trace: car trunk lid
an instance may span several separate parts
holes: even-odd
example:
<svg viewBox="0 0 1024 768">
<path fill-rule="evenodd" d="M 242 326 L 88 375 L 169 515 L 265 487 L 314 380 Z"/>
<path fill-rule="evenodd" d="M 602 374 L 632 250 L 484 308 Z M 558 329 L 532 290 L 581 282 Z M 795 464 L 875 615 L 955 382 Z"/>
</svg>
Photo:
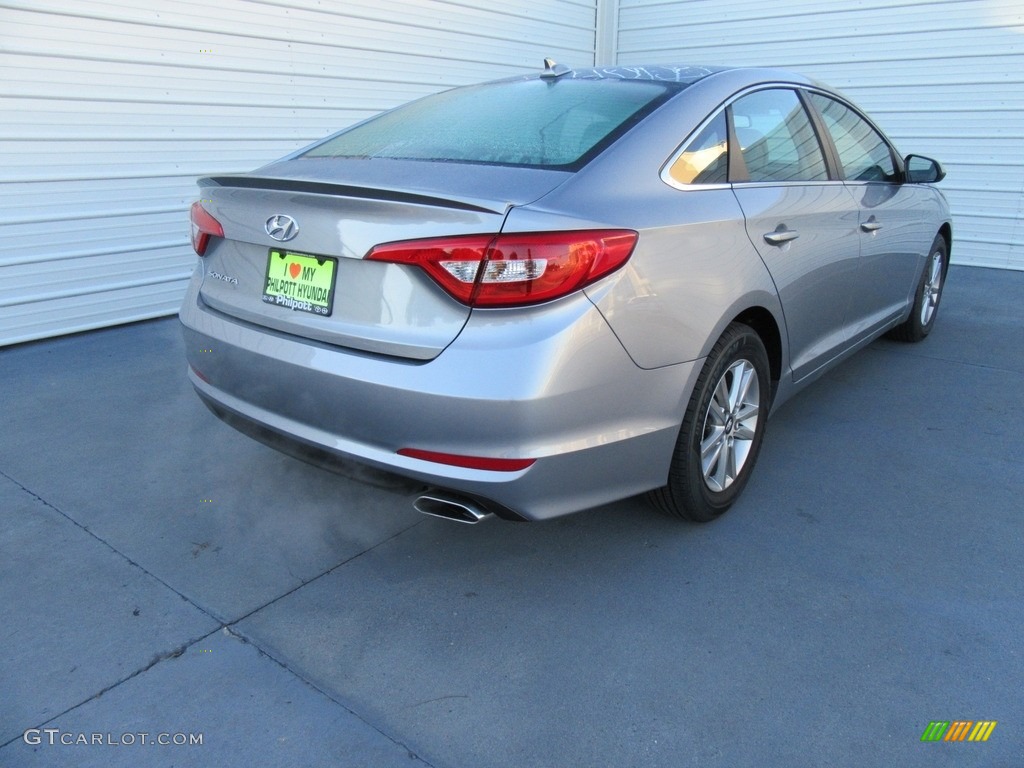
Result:
<svg viewBox="0 0 1024 768">
<path fill-rule="evenodd" d="M 363 259 L 374 245 L 401 240 L 499 232 L 509 209 L 540 197 L 567 178 L 564 172 L 463 164 L 330 158 L 281 161 L 252 173 L 200 179 L 201 203 L 222 225 L 225 237 L 213 239 L 202 263 L 205 270 L 200 297 L 207 306 L 232 317 L 284 333 L 367 352 L 420 360 L 432 359 L 457 337 L 471 310 L 451 297 L 419 268 Z"/>
</svg>

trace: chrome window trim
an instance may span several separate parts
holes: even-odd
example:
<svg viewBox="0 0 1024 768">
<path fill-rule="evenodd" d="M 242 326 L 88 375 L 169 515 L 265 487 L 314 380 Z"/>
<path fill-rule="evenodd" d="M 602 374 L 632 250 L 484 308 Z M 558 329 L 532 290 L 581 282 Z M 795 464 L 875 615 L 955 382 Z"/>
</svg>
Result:
<svg viewBox="0 0 1024 768">
<path fill-rule="evenodd" d="M 816 93 L 841 103 L 867 122 L 884 140 L 895 158 L 899 158 L 899 154 L 886 134 L 858 108 L 845 99 L 830 91 L 813 85 L 793 83 L 779 81 L 763 83 L 744 88 L 730 96 L 717 107 L 682 141 L 662 166 L 659 174 L 662 181 L 669 186 L 680 191 L 731 189 L 738 186 L 747 187 L 770 187 L 782 184 L 819 186 L 829 184 L 845 184 L 852 183 L 842 179 L 829 179 L 818 181 L 766 182 L 755 182 L 749 181 L 707 184 L 685 184 L 677 181 L 671 176 L 670 169 L 698 135 L 727 108 L 741 98 L 755 92 L 780 88 L 808 93 Z M 853 182 L 857 183 L 878 183 L 876 182 Z M 826 154 L 825 146 L 821 153 Z M 829 160 L 825 156 L 826 166 Z"/>
<path fill-rule="evenodd" d="M 662 181 L 669 186 L 680 191 L 719 189 L 733 189 L 733 182 L 705 184 L 685 184 L 674 179 L 670 172 L 672 167 L 688 148 L 690 143 L 696 139 L 732 102 L 737 96 L 733 96 L 721 104 L 692 131 L 683 140 L 662 166 L 659 174 Z"/>
</svg>

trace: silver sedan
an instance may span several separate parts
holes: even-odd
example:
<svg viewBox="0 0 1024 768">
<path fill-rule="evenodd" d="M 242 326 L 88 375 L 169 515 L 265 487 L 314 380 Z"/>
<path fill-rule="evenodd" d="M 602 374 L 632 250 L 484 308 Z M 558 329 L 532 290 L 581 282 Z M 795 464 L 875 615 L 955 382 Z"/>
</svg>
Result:
<svg viewBox="0 0 1024 768">
<path fill-rule="evenodd" d="M 844 96 L 810 79 L 779 70 L 674 66 L 571 69 L 548 60 L 540 73 L 439 93 L 362 122 L 251 173 L 201 179 L 192 214 L 193 246 L 200 257 L 181 310 L 191 383 L 212 412 L 251 436 L 316 463 L 359 462 L 415 479 L 425 487 L 414 503 L 420 511 L 470 523 L 492 514 L 509 519 L 542 520 L 647 491 L 656 507 L 688 520 L 709 521 L 731 507 L 751 476 L 772 410 L 827 370 L 883 333 L 908 341 L 922 340 L 934 327 L 953 239 L 948 205 L 933 185 L 945 175 L 937 161 L 904 155 Z"/>
</svg>

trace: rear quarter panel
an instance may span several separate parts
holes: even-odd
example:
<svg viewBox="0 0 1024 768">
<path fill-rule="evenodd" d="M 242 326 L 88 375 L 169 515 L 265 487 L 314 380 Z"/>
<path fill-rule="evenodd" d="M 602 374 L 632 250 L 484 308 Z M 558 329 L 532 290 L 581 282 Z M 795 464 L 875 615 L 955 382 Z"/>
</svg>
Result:
<svg viewBox="0 0 1024 768">
<path fill-rule="evenodd" d="M 636 364 L 649 369 L 704 358 L 731 320 L 751 307 L 762 307 L 772 314 L 783 338 L 783 371 L 787 368 L 784 320 L 771 277 L 747 236 L 743 215 L 732 189 L 726 186 L 686 191 L 670 187 L 659 178 L 662 166 L 696 127 L 730 95 L 749 82 L 726 72 L 701 80 L 656 111 L 570 179 L 534 204 L 511 210 L 504 231 L 526 231 L 550 228 L 622 227 L 641 233 L 635 252 L 624 268 L 586 289 Z"/>
<path fill-rule="evenodd" d="M 633 215 L 627 215 L 623 207 L 588 220 L 534 210 L 516 210 L 511 213 L 505 231 L 527 231 L 560 228 L 619 227 L 637 230 L 640 234 L 635 253 L 621 270 L 585 289 L 637 366 L 649 369 L 695 360 L 706 356 L 729 322 L 750 307 L 763 307 L 773 314 L 780 329 L 785 329 L 771 277 L 751 245 L 732 190 L 724 189 L 693 194 L 665 187 L 667 199 L 654 204 L 650 201 Z M 594 206 L 593 214 L 602 213 Z"/>
</svg>

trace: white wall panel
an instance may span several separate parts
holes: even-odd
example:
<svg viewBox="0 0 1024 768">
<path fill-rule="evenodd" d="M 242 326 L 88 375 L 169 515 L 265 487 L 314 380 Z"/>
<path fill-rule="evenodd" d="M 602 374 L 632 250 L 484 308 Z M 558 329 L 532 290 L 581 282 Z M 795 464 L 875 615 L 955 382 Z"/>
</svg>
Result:
<svg viewBox="0 0 1024 768">
<path fill-rule="evenodd" d="M 782 0 L 767 4 L 757 0 L 620 0 L 617 24 L 617 63 L 688 62 L 692 63 L 777 66 L 797 70 L 840 88 L 870 113 L 903 151 L 933 155 L 943 162 L 949 174 L 941 185 L 954 211 L 954 262 L 1024 270 L 1024 38 L 1024 6 L 1020 0 L 862 0 Z"/>
<path fill-rule="evenodd" d="M 195 197 L 196 176 L 249 170 L 360 119 L 436 90 L 536 69 L 545 55 L 580 66 L 594 63 L 596 0 L 357 0 L 121 0 L 0 0 L 0 255 L 0 345 L 176 312 L 195 258 L 188 243 L 187 207 Z"/>
</svg>

